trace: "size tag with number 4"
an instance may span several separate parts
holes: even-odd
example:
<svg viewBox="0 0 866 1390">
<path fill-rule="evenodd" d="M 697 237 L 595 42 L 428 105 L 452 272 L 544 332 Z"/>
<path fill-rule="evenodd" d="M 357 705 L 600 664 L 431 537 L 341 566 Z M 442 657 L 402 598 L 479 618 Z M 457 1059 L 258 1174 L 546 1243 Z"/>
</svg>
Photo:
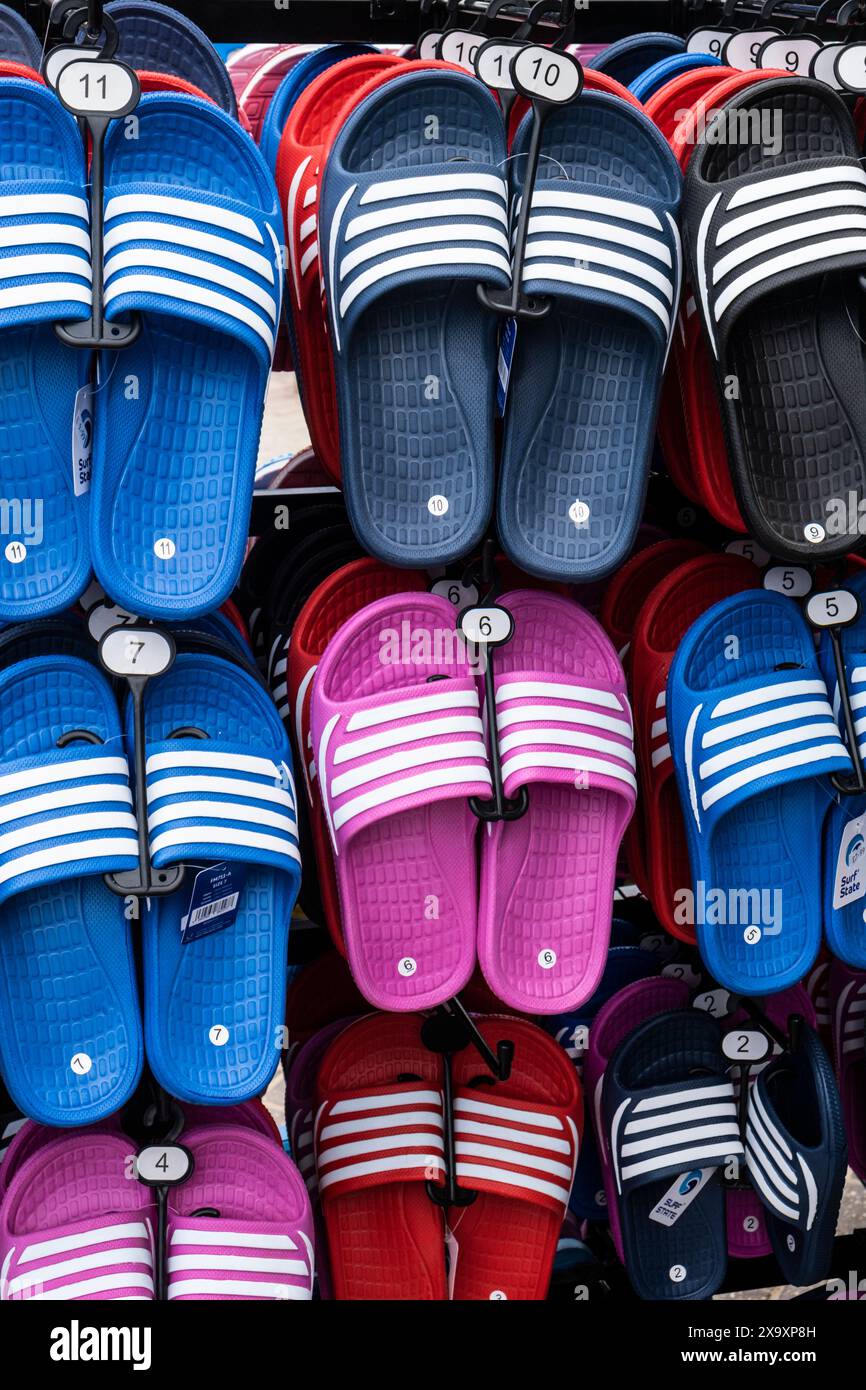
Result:
<svg viewBox="0 0 866 1390">
<path fill-rule="evenodd" d="M 138 102 L 140 94 L 139 81 L 134 71 L 125 64 L 112 60 L 82 58 L 64 63 L 56 77 L 56 92 L 63 105 L 75 116 L 102 116 L 112 118 L 123 116 L 133 110 Z"/>
<path fill-rule="evenodd" d="M 108 631 L 100 641 L 99 650 L 100 658 L 106 669 L 116 675 L 153 677 L 169 669 L 174 659 L 175 649 L 173 637 L 157 628 L 143 627 L 119 627 Z"/>
<path fill-rule="evenodd" d="M 818 628 L 844 627 L 849 625 L 857 619 L 859 612 L 859 602 L 855 594 L 847 590 L 822 591 L 813 595 L 806 604 L 806 616 L 811 625 Z"/>
<path fill-rule="evenodd" d="M 583 71 L 578 61 L 566 53 L 559 53 L 539 45 L 532 44 L 522 48 L 512 60 L 510 71 L 511 81 L 516 90 L 531 100 L 539 100 L 556 104 L 567 104 L 579 97 L 583 84 Z"/>
<path fill-rule="evenodd" d="M 173 1186 L 183 1183 L 191 1176 L 193 1169 L 193 1159 L 191 1153 L 182 1145 L 170 1143 L 159 1145 L 150 1145 L 141 1150 L 136 1157 L 136 1173 L 139 1180 L 146 1185 L 152 1187 Z"/>
<path fill-rule="evenodd" d="M 461 632 L 467 641 L 480 645 L 491 647 L 503 645 L 510 640 L 514 631 L 514 619 L 509 610 L 495 605 L 469 607 L 460 614 L 458 621 Z"/>
</svg>

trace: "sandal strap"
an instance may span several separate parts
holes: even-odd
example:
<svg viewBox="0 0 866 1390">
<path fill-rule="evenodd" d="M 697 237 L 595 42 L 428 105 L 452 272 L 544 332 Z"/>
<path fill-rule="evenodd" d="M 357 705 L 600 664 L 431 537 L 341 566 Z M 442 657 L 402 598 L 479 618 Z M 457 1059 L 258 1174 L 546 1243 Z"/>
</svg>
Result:
<svg viewBox="0 0 866 1390">
<path fill-rule="evenodd" d="M 461 1187 L 540 1205 L 563 1219 L 567 1207 L 578 1157 L 579 1139 L 574 1119 L 567 1109 L 513 1099 L 490 1089 L 461 1088 L 456 1091 L 454 1105 L 456 1176 Z"/>
<path fill-rule="evenodd" d="M 152 1223 L 130 1213 L 122 1213 L 111 1219 L 101 1217 L 69 1227 L 34 1233 L 23 1241 L 15 1240 L 8 1265 L 4 1270 L 2 1296 L 3 1300 L 76 1300 L 88 1298 L 150 1300 L 154 1298 L 154 1264 Z"/>
<path fill-rule="evenodd" d="M 610 1142 L 618 1191 L 624 1196 L 635 1188 L 682 1174 L 685 1179 L 692 1171 L 719 1168 L 730 1158 L 741 1158 L 744 1152 L 739 1131 L 733 1086 L 730 1080 L 721 1075 L 692 1078 L 628 1095 L 620 1101 L 611 1117 Z"/>
<path fill-rule="evenodd" d="M 313 1271 L 313 1250 L 302 1229 L 282 1223 L 248 1222 L 231 1218 L 193 1217 L 177 1214 L 169 1222 L 167 1246 L 167 1300 L 238 1299 L 310 1301 L 312 1297 Z"/>
<path fill-rule="evenodd" d="M 322 1200 L 388 1184 L 426 1181 L 441 1182 L 444 1175 L 444 1118 L 443 1097 L 440 1089 L 417 1082 L 360 1090 L 323 1101 L 315 1118 L 314 1136 L 319 1193 Z"/>
</svg>

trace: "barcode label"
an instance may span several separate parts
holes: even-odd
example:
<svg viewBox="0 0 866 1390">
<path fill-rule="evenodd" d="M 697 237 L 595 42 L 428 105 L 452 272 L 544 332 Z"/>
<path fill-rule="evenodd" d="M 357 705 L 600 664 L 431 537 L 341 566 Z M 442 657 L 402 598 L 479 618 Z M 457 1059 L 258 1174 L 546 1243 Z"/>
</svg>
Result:
<svg viewBox="0 0 866 1390">
<path fill-rule="evenodd" d="M 239 899 L 239 893 L 235 892 L 218 900 L 195 909 L 190 915 L 186 923 L 187 928 L 194 927 L 219 915 L 233 911 L 237 906 Z"/>
</svg>

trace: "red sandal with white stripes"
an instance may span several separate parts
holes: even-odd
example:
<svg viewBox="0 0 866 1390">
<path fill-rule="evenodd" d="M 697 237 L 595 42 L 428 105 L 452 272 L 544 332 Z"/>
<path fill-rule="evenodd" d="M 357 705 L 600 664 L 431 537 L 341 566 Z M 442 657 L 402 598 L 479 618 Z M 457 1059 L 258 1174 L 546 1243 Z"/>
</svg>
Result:
<svg viewBox="0 0 866 1390">
<path fill-rule="evenodd" d="M 444 1210 L 427 1195 L 426 1181 L 441 1182 L 444 1175 L 442 1060 L 421 1043 L 422 1018 L 418 1014 L 371 1015 L 347 1027 L 329 1047 L 319 1068 L 314 1136 L 319 1196 L 326 1226 L 332 1293 L 338 1301 L 434 1301 L 447 1299 Z"/>
<path fill-rule="evenodd" d="M 451 1297 L 455 1300 L 542 1300 L 546 1297 L 557 1241 L 567 1208 L 583 1127 L 583 1098 L 577 1072 L 563 1049 L 536 1025 L 509 1016 L 478 1020 L 478 1028 L 494 1052 L 502 1039 L 514 1042 L 514 1059 L 508 1081 L 494 1081 L 478 1054 L 468 1047 L 454 1059 L 454 1124 L 456 1135 L 456 1176 L 459 1187 L 477 1194 L 469 1206 L 449 1208 L 448 1221 L 451 1234 Z"/>
</svg>

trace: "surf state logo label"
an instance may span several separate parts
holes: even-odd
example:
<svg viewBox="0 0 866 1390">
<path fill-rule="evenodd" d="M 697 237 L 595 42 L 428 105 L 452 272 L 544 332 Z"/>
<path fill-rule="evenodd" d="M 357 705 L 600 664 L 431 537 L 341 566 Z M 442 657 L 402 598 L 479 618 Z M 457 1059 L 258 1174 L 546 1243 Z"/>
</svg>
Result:
<svg viewBox="0 0 866 1390">
<path fill-rule="evenodd" d="M 679 1175 L 649 1214 L 649 1219 L 663 1225 L 670 1227 L 676 1222 L 709 1180 L 715 1169 L 693 1169 Z"/>
</svg>

